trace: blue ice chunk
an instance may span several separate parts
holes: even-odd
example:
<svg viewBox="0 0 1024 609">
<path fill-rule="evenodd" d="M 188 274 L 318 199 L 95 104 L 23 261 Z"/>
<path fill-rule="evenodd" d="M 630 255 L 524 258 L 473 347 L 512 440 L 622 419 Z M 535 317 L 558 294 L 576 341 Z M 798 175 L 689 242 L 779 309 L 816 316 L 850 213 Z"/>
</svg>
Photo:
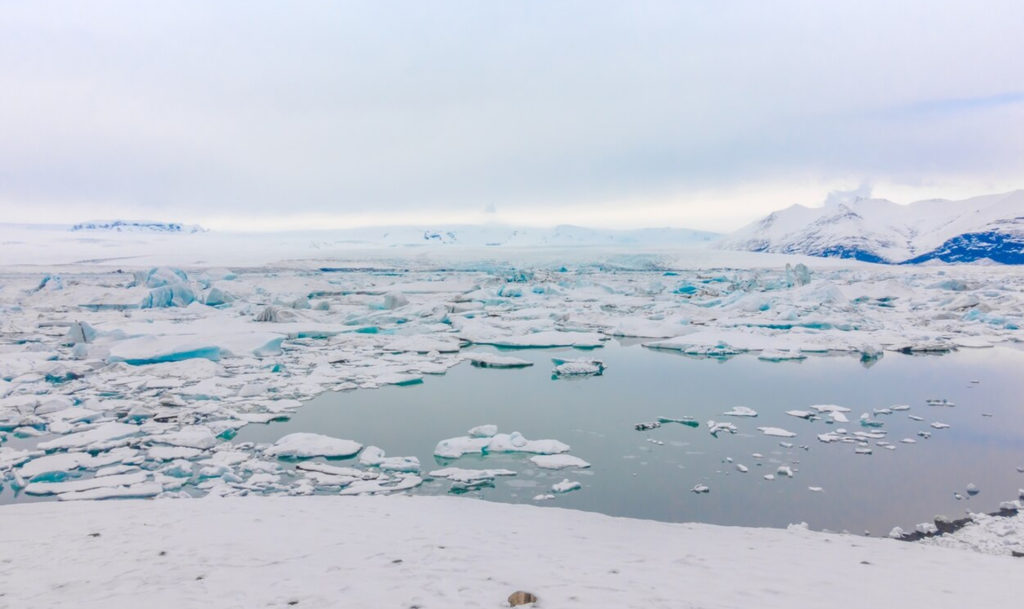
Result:
<svg viewBox="0 0 1024 609">
<path fill-rule="evenodd" d="M 231 295 L 216 287 L 212 287 L 206 295 L 205 302 L 208 306 L 220 306 L 231 302 L 235 299 Z"/>
<path fill-rule="evenodd" d="M 151 269 L 146 273 L 144 281 L 145 287 L 154 288 L 180 283 L 184 283 L 188 281 L 188 277 L 186 273 L 179 269 L 168 267 L 157 267 Z"/>
<path fill-rule="evenodd" d="M 193 290 L 187 285 L 182 283 L 166 285 L 152 289 L 143 299 L 140 304 L 140 308 L 156 308 L 179 307 L 186 306 L 196 301 L 196 296 Z"/>
<path fill-rule="evenodd" d="M 47 288 L 54 290 L 60 290 L 64 289 L 64 285 L 62 277 L 59 275 L 46 274 L 42 279 L 36 288 L 37 291 Z"/>
<path fill-rule="evenodd" d="M 144 358 L 120 358 L 112 355 L 109 359 L 110 363 L 119 362 L 123 362 L 129 365 L 145 365 L 159 363 L 174 362 L 192 359 L 208 359 L 212 361 L 219 361 L 221 354 L 220 348 L 216 346 L 204 346 L 206 347 L 193 348 L 180 351 L 172 351 L 162 354 Z"/>
</svg>

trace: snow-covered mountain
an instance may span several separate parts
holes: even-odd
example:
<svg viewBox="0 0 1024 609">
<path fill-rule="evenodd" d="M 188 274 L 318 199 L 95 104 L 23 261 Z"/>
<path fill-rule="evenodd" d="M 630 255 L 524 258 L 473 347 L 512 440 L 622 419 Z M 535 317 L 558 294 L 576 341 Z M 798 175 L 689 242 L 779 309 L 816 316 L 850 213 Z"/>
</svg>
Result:
<svg viewBox="0 0 1024 609">
<path fill-rule="evenodd" d="M 981 196 L 963 200 L 928 200 L 902 205 L 888 200 L 856 197 L 845 200 L 833 198 L 822 207 L 793 206 L 773 213 L 725 238 L 718 246 L 727 249 L 849 258 L 872 262 L 913 264 L 934 260 L 946 262 L 972 262 L 986 259 L 1003 264 L 1024 264 L 1024 189 L 1007 193 Z"/>
<path fill-rule="evenodd" d="M 79 223 L 70 227 L 70 231 L 96 231 L 170 233 L 191 233 L 204 232 L 203 228 L 197 225 L 188 225 L 172 222 L 137 221 L 115 220 L 108 221 L 94 221 Z"/>
</svg>

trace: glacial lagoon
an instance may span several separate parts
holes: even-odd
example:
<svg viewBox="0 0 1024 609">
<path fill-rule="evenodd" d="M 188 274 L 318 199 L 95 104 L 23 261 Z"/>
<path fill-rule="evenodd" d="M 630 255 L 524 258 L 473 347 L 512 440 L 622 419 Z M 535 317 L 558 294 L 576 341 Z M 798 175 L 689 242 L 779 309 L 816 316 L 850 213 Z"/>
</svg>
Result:
<svg viewBox="0 0 1024 609">
<path fill-rule="evenodd" d="M 781 527 L 802 521 L 817 529 L 885 534 L 895 525 L 907 528 L 940 515 L 958 517 L 966 511 L 994 511 L 1002 501 L 1017 498 L 1024 476 L 1016 470 L 1024 461 L 1024 352 L 1010 348 L 970 349 L 940 356 L 888 354 L 868 367 L 851 355 L 813 356 L 798 362 L 764 362 L 749 353 L 727 359 L 699 358 L 646 349 L 634 342 L 613 341 L 600 349 L 521 349 L 500 351 L 535 363 L 523 369 L 485 369 L 465 363 L 415 385 L 326 393 L 308 402 L 287 421 L 244 427 L 233 441 L 272 442 L 289 433 L 304 431 L 351 439 L 383 448 L 389 456 L 418 456 L 426 482 L 411 493 L 436 494 L 458 492 L 488 500 L 591 510 L 617 516 L 749 526 Z M 554 438 L 571 445 L 570 454 L 590 462 L 591 468 L 550 471 L 535 467 L 526 454 L 467 455 L 455 460 L 433 457 L 434 445 L 480 424 L 496 424 L 501 432 L 519 431 L 529 439 Z M 429 471 L 450 466 L 468 468 L 505 468 L 518 473 L 466 492 L 444 479 L 430 479 Z M 552 379 L 552 358 L 599 358 L 608 366 L 602 376 Z M 817 435 L 837 430 L 886 432 L 883 440 L 869 439 L 870 454 L 856 454 L 854 444 L 820 442 Z M 849 407 L 849 423 L 828 423 L 826 417 L 811 421 L 784 414 L 788 410 L 806 410 L 818 403 Z M 660 417 L 697 420 L 699 428 L 672 422 L 641 432 L 634 426 Z M 904 404 L 911 408 L 872 416 L 882 427 L 861 427 L 860 414 Z M 537 501 L 562 479 L 581 482 L 581 489 Z M 734 423 L 737 433 L 708 434 L 707 420 Z M 757 427 L 780 427 L 798 435 L 789 439 L 763 435 Z M 756 409 L 757 418 L 722 416 L 735 405 Z M 946 400 L 955 406 L 930 406 L 926 400 Z M 790 467 L 793 477 L 777 474 L 780 465 Z M 980 491 L 972 496 L 964 490 L 970 483 Z M 466 353 L 497 350 L 480 346 Z M 708 493 L 691 492 L 702 483 Z M 343 466 L 354 460 L 331 461 Z"/>
</svg>

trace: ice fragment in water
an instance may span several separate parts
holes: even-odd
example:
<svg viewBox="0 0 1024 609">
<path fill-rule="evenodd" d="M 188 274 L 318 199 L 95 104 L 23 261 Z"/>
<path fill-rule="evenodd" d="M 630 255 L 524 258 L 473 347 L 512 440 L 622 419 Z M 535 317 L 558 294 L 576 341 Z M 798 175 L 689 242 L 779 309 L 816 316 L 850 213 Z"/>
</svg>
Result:
<svg viewBox="0 0 1024 609">
<path fill-rule="evenodd" d="M 860 425 L 864 427 L 870 427 L 875 428 L 883 426 L 883 422 L 873 419 L 869 413 L 863 413 L 860 418 Z"/>
<path fill-rule="evenodd" d="M 582 488 L 582 484 L 576 481 L 571 481 L 567 479 L 564 479 L 560 482 L 552 485 L 551 490 L 556 493 L 565 493 Z"/>
<path fill-rule="evenodd" d="M 779 437 L 795 437 L 797 434 L 781 428 L 775 427 L 758 427 L 757 429 L 761 431 L 765 435 Z"/>
<path fill-rule="evenodd" d="M 724 416 L 747 417 L 757 417 L 758 413 L 754 410 L 748 407 L 744 406 L 736 406 L 722 414 Z"/>
<path fill-rule="evenodd" d="M 732 423 L 724 422 L 717 422 L 713 420 L 708 420 L 707 425 L 712 436 L 717 438 L 719 433 L 723 432 L 727 432 L 730 434 L 734 434 L 737 432 L 737 428 Z"/>
<path fill-rule="evenodd" d="M 473 366 L 483 368 L 522 368 L 532 366 L 534 362 L 518 358 L 507 356 L 502 356 L 489 353 L 480 352 L 467 355 L 467 358 Z"/>
<path fill-rule="evenodd" d="M 350 457 L 358 453 L 363 445 L 350 440 L 335 438 L 320 434 L 299 432 L 287 435 L 277 441 L 264 452 L 269 456 L 292 458 L 308 458 L 320 456 L 338 458 Z"/>
<path fill-rule="evenodd" d="M 606 367 L 601 360 L 579 359 L 574 359 L 566 360 L 557 358 L 552 360 L 555 365 L 553 372 L 553 378 L 565 376 L 601 376 Z"/>
<path fill-rule="evenodd" d="M 487 481 L 491 481 L 498 476 L 513 476 L 517 474 L 514 471 L 505 469 L 467 469 L 450 467 L 429 472 L 430 476 L 449 479 L 454 482 L 465 483 L 477 483 Z"/>
<path fill-rule="evenodd" d="M 509 453 L 518 452 L 541 454 L 553 454 L 566 452 L 570 449 L 568 445 L 553 439 L 537 440 L 528 440 L 517 431 L 510 434 L 498 433 L 491 437 L 475 437 L 465 436 L 446 439 L 439 442 L 434 451 L 435 456 L 447 458 L 458 458 L 465 454 Z"/>
<path fill-rule="evenodd" d="M 538 455 L 529 459 L 538 467 L 545 469 L 587 468 L 589 468 L 591 464 L 581 459 L 572 455 L 559 454 L 555 455 Z"/>
<path fill-rule="evenodd" d="M 690 417 L 673 418 L 661 416 L 662 417 L 658 417 L 657 422 L 661 424 L 670 423 L 675 423 L 694 428 L 699 427 L 699 422 Z"/>
<path fill-rule="evenodd" d="M 800 410 L 789 410 L 784 412 L 787 415 L 807 420 L 811 420 L 816 417 L 815 413 L 810 411 Z"/>
<path fill-rule="evenodd" d="M 690 491 L 697 494 L 705 494 L 710 492 L 710 488 L 706 485 L 702 484 L 696 484 Z"/>
</svg>

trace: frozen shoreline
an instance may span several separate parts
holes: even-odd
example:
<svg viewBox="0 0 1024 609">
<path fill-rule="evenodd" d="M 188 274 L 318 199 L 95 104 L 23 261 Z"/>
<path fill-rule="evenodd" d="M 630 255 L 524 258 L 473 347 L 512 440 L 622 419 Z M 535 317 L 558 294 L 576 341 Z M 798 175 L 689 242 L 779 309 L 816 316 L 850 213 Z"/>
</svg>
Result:
<svg viewBox="0 0 1024 609">
<path fill-rule="evenodd" d="M 880 539 L 810 532 L 800 527 L 778 530 L 632 520 L 568 510 L 490 503 L 460 497 L 244 498 L 168 501 L 127 501 L 3 506 L 0 515 L 7 524 L 0 533 L 0 607 L 64 607 L 73 599 L 76 607 L 269 607 L 503 607 L 508 594 L 521 589 L 538 595 L 538 607 L 818 607 L 913 606 L 930 607 L 1001 606 L 1020 598 L 1024 591 L 1020 560 Z"/>
</svg>

